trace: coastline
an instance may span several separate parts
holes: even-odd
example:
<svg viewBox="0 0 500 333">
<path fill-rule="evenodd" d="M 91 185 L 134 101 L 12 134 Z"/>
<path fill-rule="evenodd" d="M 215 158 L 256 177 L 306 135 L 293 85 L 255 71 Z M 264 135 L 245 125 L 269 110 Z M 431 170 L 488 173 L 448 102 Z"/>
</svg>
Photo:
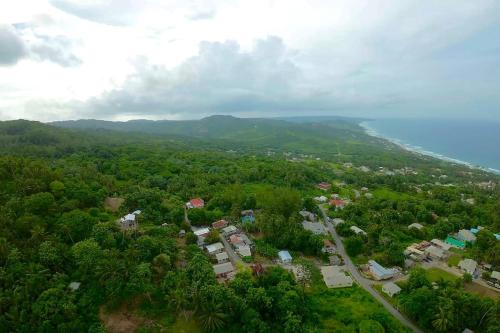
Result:
<svg viewBox="0 0 500 333">
<path fill-rule="evenodd" d="M 492 173 L 498 175 L 500 174 L 500 170 L 492 168 L 479 166 L 469 162 L 447 156 L 427 150 L 419 146 L 412 145 L 401 140 L 396 138 L 385 136 L 372 127 L 369 126 L 368 121 L 363 121 L 359 123 L 359 126 L 363 128 L 366 134 L 374 137 L 386 140 L 396 145 L 405 150 L 416 154 L 421 155 L 432 157 L 437 159 L 451 163 L 465 166 L 471 169 L 479 170 Z"/>
</svg>

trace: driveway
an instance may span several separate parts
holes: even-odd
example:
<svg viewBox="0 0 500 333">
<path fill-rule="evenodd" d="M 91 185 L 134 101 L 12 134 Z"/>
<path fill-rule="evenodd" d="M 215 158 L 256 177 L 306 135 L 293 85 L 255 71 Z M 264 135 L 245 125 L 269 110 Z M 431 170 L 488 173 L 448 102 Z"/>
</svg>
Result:
<svg viewBox="0 0 500 333">
<path fill-rule="evenodd" d="M 346 267 L 352 276 L 358 283 L 362 287 L 369 293 L 391 313 L 395 317 L 404 325 L 413 330 L 414 332 L 423 333 L 424 332 L 420 329 L 404 316 L 377 292 L 371 285 L 373 281 L 367 279 L 362 276 L 347 254 L 344 247 L 341 239 L 327 217 L 322 207 L 319 207 L 328 230 L 332 236 L 336 245 L 338 254 L 341 256 L 344 261 Z"/>
<path fill-rule="evenodd" d="M 240 257 L 234 250 L 227 240 L 221 235 L 219 235 L 219 237 L 224 246 L 229 258 L 233 265 L 235 265 L 238 263 L 244 263 L 242 259 Z"/>
</svg>

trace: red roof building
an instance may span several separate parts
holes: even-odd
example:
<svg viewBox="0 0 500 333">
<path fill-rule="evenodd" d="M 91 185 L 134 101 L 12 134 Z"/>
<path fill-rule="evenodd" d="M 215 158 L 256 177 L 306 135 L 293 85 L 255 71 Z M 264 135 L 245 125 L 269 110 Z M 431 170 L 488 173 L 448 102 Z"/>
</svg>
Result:
<svg viewBox="0 0 500 333">
<path fill-rule="evenodd" d="M 200 198 L 196 198 L 192 199 L 185 205 L 189 208 L 203 208 L 204 206 L 204 200 Z"/>
<path fill-rule="evenodd" d="M 212 227 L 216 229 L 220 229 L 224 228 L 228 226 L 229 222 L 223 219 L 220 220 L 212 223 Z"/>
<path fill-rule="evenodd" d="M 241 239 L 240 235 L 234 234 L 236 235 L 231 235 L 229 238 L 229 242 L 234 245 L 237 244 L 242 243 L 242 239 Z"/>
<path fill-rule="evenodd" d="M 339 199 L 334 199 L 329 202 L 330 206 L 335 206 L 337 208 L 344 208 L 345 204 L 345 202 L 343 200 Z"/>
</svg>

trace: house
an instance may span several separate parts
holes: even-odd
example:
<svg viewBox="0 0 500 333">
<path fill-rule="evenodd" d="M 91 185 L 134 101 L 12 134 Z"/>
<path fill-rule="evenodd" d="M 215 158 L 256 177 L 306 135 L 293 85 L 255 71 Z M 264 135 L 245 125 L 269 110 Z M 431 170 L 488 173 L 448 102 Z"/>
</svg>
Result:
<svg viewBox="0 0 500 333">
<path fill-rule="evenodd" d="M 288 251 L 287 250 L 283 250 L 278 252 L 278 256 L 280 261 L 285 264 L 288 264 L 292 262 L 292 257 Z"/>
<path fill-rule="evenodd" d="M 478 228 L 471 228 L 470 231 L 472 233 L 475 235 L 481 230 L 484 228 L 481 226 L 476 227 Z"/>
<path fill-rule="evenodd" d="M 374 278 L 374 279 L 378 280 L 382 280 L 389 279 L 393 277 L 397 274 L 397 270 L 393 268 L 391 269 L 386 268 L 381 265 L 375 261 L 374 260 L 370 260 L 368 261 L 369 265 L 369 268 L 370 272 Z"/>
<path fill-rule="evenodd" d="M 457 235 L 457 237 L 458 239 L 463 241 L 464 242 L 470 242 L 472 243 L 476 241 L 476 237 L 471 231 L 464 229 L 460 229 Z"/>
<path fill-rule="evenodd" d="M 365 173 L 370 171 L 370 168 L 366 166 L 360 166 L 358 169 L 363 172 L 365 172 Z"/>
<path fill-rule="evenodd" d="M 332 219 L 332 222 L 335 227 L 336 227 L 341 224 L 345 223 L 345 221 L 343 219 L 339 218 L 336 218 Z"/>
<path fill-rule="evenodd" d="M 122 229 L 135 229 L 137 226 L 137 216 L 141 214 L 141 213 L 140 209 L 126 215 L 118 220 L 119 224 Z"/>
<path fill-rule="evenodd" d="M 238 230 L 235 226 L 231 225 L 228 226 L 222 229 L 222 235 L 225 237 L 227 237 L 234 234 L 238 232 Z"/>
<path fill-rule="evenodd" d="M 186 203 L 186 207 L 189 209 L 198 208 L 203 208 L 204 206 L 204 200 L 200 198 L 195 198 Z"/>
<path fill-rule="evenodd" d="M 409 229 L 414 229 L 412 228 L 419 230 L 421 230 L 425 227 L 421 224 L 417 223 L 413 223 L 409 225 L 408 228 Z"/>
<path fill-rule="evenodd" d="M 212 223 L 212 227 L 216 229 L 220 229 L 224 228 L 228 226 L 229 222 L 223 219 L 217 221 Z"/>
<path fill-rule="evenodd" d="M 500 272 L 496 271 L 493 271 L 491 274 L 491 278 L 496 280 L 499 281 L 500 281 Z"/>
<path fill-rule="evenodd" d="M 404 252 L 405 255 L 417 261 L 420 261 L 425 258 L 426 254 L 425 252 L 417 248 L 418 244 L 413 244 L 409 246 L 408 246 Z"/>
<path fill-rule="evenodd" d="M 207 252 L 211 255 L 213 255 L 221 252 L 224 250 L 224 246 L 223 245 L 221 242 L 216 242 L 218 243 L 211 244 L 206 246 Z"/>
<path fill-rule="evenodd" d="M 371 193 L 365 193 L 364 196 L 369 199 L 373 198 L 373 194 Z"/>
<path fill-rule="evenodd" d="M 205 237 L 209 234 L 210 230 L 208 227 L 203 227 L 205 228 L 201 228 L 194 230 L 193 229 L 194 234 L 199 237 Z"/>
<path fill-rule="evenodd" d="M 230 262 L 225 262 L 227 263 L 224 263 L 213 265 L 213 269 L 216 275 L 216 277 L 220 278 L 224 278 L 228 277 L 228 274 L 234 271 L 234 267 L 233 266 Z"/>
<path fill-rule="evenodd" d="M 303 221 L 302 224 L 303 228 L 312 232 L 313 234 L 318 235 L 326 234 L 326 230 L 323 224 L 319 222 L 315 222 Z"/>
<path fill-rule="evenodd" d="M 247 246 L 253 247 L 254 243 L 253 242 L 246 234 L 242 233 L 241 235 L 240 233 L 240 238 L 244 244 L 249 245 Z"/>
<path fill-rule="evenodd" d="M 330 240 L 326 239 L 324 239 L 323 242 L 323 247 L 321 251 L 324 253 L 332 254 L 336 253 L 336 249 L 335 247 Z"/>
<path fill-rule="evenodd" d="M 81 285 L 81 283 L 79 282 L 71 282 L 68 286 L 68 287 L 71 291 L 75 291 L 79 289 Z"/>
<path fill-rule="evenodd" d="M 334 199 L 339 199 L 340 198 L 339 194 L 335 193 L 331 195 L 331 198 Z"/>
<path fill-rule="evenodd" d="M 444 249 L 442 250 L 448 251 L 451 247 L 451 245 L 442 241 L 438 239 L 432 239 L 431 242 L 434 245 L 438 247 Z"/>
<path fill-rule="evenodd" d="M 351 287 L 353 283 L 351 276 L 347 275 L 343 270 L 342 266 L 321 266 L 321 272 L 323 276 L 323 280 L 328 288 L 336 288 Z"/>
<path fill-rule="evenodd" d="M 369 189 L 366 187 L 361 187 L 361 189 L 360 190 L 364 192 L 368 192 Z"/>
<path fill-rule="evenodd" d="M 319 197 L 315 197 L 314 200 L 320 203 L 326 203 L 328 199 L 327 197 L 323 196 L 317 196 Z"/>
<path fill-rule="evenodd" d="M 365 231 L 356 226 L 351 226 L 350 229 L 352 231 L 356 234 L 358 235 L 362 234 L 360 235 L 367 235 Z"/>
<path fill-rule="evenodd" d="M 316 221 L 316 214 L 313 213 L 305 210 L 303 210 L 298 213 L 305 219 L 313 222 Z"/>
<path fill-rule="evenodd" d="M 186 233 L 187 232 L 183 229 L 182 228 L 179 232 L 178 236 L 182 238 L 183 237 L 185 237 Z"/>
<path fill-rule="evenodd" d="M 475 332 L 469 329 L 470 328 L 466 328 L 461 332 L 464 333 L 473 333 Z"/>
<path fill-rule="evenodd" d="M 399 286 L 392 282 L 387 282 L 389 283 L 384 284 L 382 288 L 382 291 L 392 298 L 402 290 Z"/>
<path fill-rule="evenodd" d="M 252 255 L 250 246 L 245 244 L 246 245 L 241 245 L 236 247 L 236 252 L 242 257 L 251 257 Z"/>
<path fill-rule="evenodd" d="M 477 267 L 477 263 L 475 260 L 466 258 L 468 259 L 464 259 L 459 262 L 458 267 L 463 270 L 463 271 L 472 275 L 473 276 L 475 275 Z"/>
<path fill-rule="evenodd" d="M 326 182 L 322 182 L 318 184 L 317 187 L 322 190 L 326 191 L 330 189 L 331 188 L 331 184 Z"/>
<path fill-rule="evenodd" d="M 227 252 L 224 251 L 224 252 L 217 253 L 215 256 L 218 264 L 225 263 L 229 261 L 229 258 Z"/>
<path fill-rule="evenodd" d="M 338 199 L 331 199 L 329 203 L 330 206 L 334 206 L 337 209 L 343 209 L 345 207 L 346 203 L 344 200 Z"/>
<path fill-rule="evenodd" d="M 241 217 L 241 222 L 244 223 L 248 223 L 253 224 L 255 221 L 255 216 L 253 215 L 245 215 Z"/>
<path fill-rule="evenodd" d="M 442 259 L 446 257 L 446 255 L 445 251 L 441 248 L 431 245 L 424 250 L 425 254 L 433 258 L 440 259 Z"/>
<path fill-rule="evenodd" d="M 234 234 L 229 237 L 229 242 L 234 246 L 238 244 L 242 244 L 243 242 L 240 234 Z"/>
<path fill-rule="evenodd" d="M 248 210 L 242 210 L 241 213 L 242 216 L 247 216 L 251 215 L 252 216 L 254 215 L 254 211 L 250 209 Z"/>
</svg>

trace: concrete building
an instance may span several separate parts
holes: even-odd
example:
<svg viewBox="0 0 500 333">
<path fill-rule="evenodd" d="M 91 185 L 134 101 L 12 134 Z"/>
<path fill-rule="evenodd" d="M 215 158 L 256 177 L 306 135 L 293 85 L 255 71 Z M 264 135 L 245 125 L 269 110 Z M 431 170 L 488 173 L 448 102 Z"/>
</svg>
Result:
<svg viewBox="0 0 500 333">
<path fill-rule="evenodd" d="M 446 257 L 446 254 L 444 250 L 440 248 L 433 245 L 431 245 L 424 250 L 425 254 L 426 254 L 432 258 L 438 259 L 442 259 Z"/>
<path fill-rule="evenodd" d="M 471 231 L 464 229 L 460 229 L 457 235 L 457 237 L 458 239 L 463 241 L 466 242 L 470 242 L 472 243 L 476 241 L 476 237 Z"/>
<path fill-rule="evenodd" d="M 224 249 L 224 247 L 222 243 L 220 242 L 216 242 L 218 243 L 211 244 L 206 246 L 207 251 L 210 255 L 214 255 L 223 251 Z"/>
<path fill-rule="evenodd" d="M 388 295 L 388 296 L 393 297 L 397 294 L 402 290 L 399 286 L 392 282 L 387 282 L 389 283 L 385 283 L 382 288 L 382 291 Z"/>
<path fill-rule="evenodd" d="M 463 270 L 463 271 L 472 275 L 473 276 L 475 275 L 477 267 L 477 263 L 475 260 L 467 258 L 468 259 L 464 259 L 459 262 L 458 267 Z"/>
</svg>

